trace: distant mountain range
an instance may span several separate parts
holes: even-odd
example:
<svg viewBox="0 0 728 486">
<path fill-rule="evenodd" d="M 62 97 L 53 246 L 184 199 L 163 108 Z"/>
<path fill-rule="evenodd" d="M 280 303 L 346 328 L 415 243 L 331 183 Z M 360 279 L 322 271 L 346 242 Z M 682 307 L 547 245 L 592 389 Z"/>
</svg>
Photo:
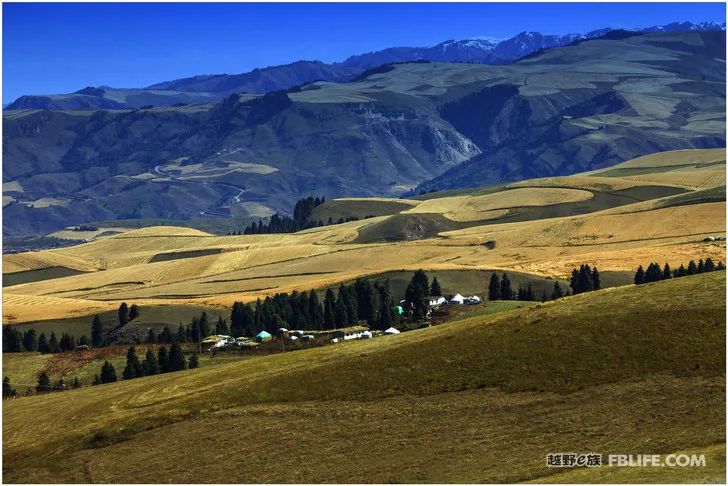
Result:
<svg viewBox="0 0 728 486">
<path fill-rule="evenodd" d="M 573 38 L 567 45 L 533 52 L 506 66 L 474 63 L 413 62 L 373 67 L 345 82 L 314 82 L 265 94 L 231 94 L 215 102 L 131 110 L 5 110 L 3 114 L 3 235 L 46 234 L 66 226 L 120 219 L 172 221 L 245 219 L 290 211 L 297 199 L 307 196 L 399 196 L 406 193 L 485 185 L 593 170 L 653 152 L 686 148 L 725 147 L 725 31 L 692 31 L 635 33 L 611 31 L 591 39 Z M 73 96 L 107 98 L 111 92 L 104 87 L 81 90 Z M 183 82 L 156 86 L 155 95 L 169 88 L 189 96 L 206 94 L 181 90 Z M 223 86 L 226 78 L 195 78 Z"/>
<path fill-rule="evenodd" d="M 446 41 L 431 47 L 393 47 L 377 51 L 352 56 L 339 63 L 328 64 L 318 61 L 299 61 L 289 64 L 263 68 L 240 74 L 201 75 L 158 83 L 144 88 L 122 89 L 107 87 L 88 87 L 71 94 L 41 95 L 26 95 L 19 98 L 3 109 L 9 110 L 30 109 L 54 109 L 63 110 L 86 109 L 136 109 L 149 106 L 168 106 L 215 102 L 232 93 L 262 94 L 283 90 L 317 81 L 344 82 L 352 79 L 369 69 L 388 64 L 424 60 L 434 62 L 463 62 L 493 65 L 508 64 L 536 52 L 577 42 L 620 33 L 609 27 L 584 34 L 574 33 L 562 35 L 543 35 L 537 32 L 522 32 L 509 39 L 475 38 Z M 727 24 L 712 22 L 677 22 L 640 29 L 639 32 L 715 31 L 725 29 Z"/>
</svg>

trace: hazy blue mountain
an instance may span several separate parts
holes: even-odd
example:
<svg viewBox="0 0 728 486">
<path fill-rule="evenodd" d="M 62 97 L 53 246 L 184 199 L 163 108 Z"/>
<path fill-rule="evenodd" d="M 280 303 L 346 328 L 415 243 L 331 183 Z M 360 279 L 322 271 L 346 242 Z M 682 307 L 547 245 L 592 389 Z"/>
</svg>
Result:
<svg viewBox="0 0 728 486">
<path fill-rule="evenodd" d="M 11 236 L 52 231 L 65 226 L 110 219 L 149 218 L 172 220 L 252 216 L 270 211 L 289 211 L 298 198 L 309 195 L 342 196 L 397 196 L 409 191 L 463 187 L 595 169 L 659 150 L 725 146 L 725 32 L 688 31 L 636 34 L 615 33 L 546 50 L 508 65 L 426 62 L 399 64 L 374 69 L 350 83 L 316 82 L 295 89 L 260 95 L 230 95 L 216 103 L 131 110 L 5 110 L 3 129 L 4 234 Z M 99 93 L 88 89 L 78 96 L 93 96 Z"/>
<path fill-rule="evenodd" d="M 48 109 L 59 110 L 82 109 L 135 109 L 147 106 L 171 106 L 182 103 L 206 103 L 219 100 L 230 93 L 251 93 L 264 94 L 269 92 L 283 90 L 317 81 L 343 82 L 354 78 L 369 69 L 387 64 L 425 60 L 436 62 L 471 62 L 495 65 L 511 63 L 523 57 L 548 49 L 607 35 L 613 29 L 605 28 L 584 34 L 546 35 L 536 32 L 522 32 L 509 39 L 495 39 L 486 37 L 446 41 L 431 47 L 392 47 L 378 51 L 351 56 L 340 63 L 327 64 L 319 61 L 299 61 L 289 64 L 263 68 L 240 74 L 225 74 L 201 75 L 158 83 L 141 89 L 118 89 L 107 87 L 91 87 L 69 94 L 22 96 L 4 108 L 9 110 L 26 109 Z M 648 27 L 639 32 L 709 31 L 725 30 L 725 23 L 705 22 L 677 22 L 671 24 Z"/>
</svg>

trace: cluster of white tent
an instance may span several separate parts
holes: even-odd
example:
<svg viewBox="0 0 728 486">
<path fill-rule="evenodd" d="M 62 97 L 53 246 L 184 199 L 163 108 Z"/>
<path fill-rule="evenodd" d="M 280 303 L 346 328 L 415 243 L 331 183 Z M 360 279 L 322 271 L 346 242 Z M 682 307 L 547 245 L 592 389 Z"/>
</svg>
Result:
<svg viewBox="0 0 728 486">
<path fill-rule="evenodd" d="M 458 293 L 451 298 L 449 302 L 451 304 L 457 305 L 468 304 L 472 305 L 481 303 L 481 298 L 476 295 L 465 297 Z"/>
</svg>

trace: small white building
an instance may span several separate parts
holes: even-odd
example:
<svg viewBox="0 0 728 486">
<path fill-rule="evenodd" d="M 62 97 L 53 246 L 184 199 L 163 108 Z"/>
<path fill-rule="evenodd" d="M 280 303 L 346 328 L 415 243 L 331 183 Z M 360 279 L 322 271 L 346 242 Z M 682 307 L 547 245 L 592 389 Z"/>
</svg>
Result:
<svg viewBox="0 0 728 486">
<path fill-rule="evenodd" d="M 450 299 L 450 303 L 453 304 L 457 305 L 461 305 L 463 304 L 465 299 L 464 298 L 461 294 L 457 293 Z"/>
<path fill-rule="evenodd" d="M 401 332 L 393 327 L 391 327 L 384 331 L 384 334 L 391 335 L 398 334 Z"/>
<path fill-rule="evenodd" d="M 481 303 L 481 298 L 476 295 L 472 295 L 474 296 L 465 297 L 464 299 L 464 303 L 472 305 L 479 304 Z"/>
<path fill-rule="evenodd" d="M 371 339 L 373 336 L 371 332 L 369 331 L 365 331 L 361 333 L 361 339 Z"/>
</svg>

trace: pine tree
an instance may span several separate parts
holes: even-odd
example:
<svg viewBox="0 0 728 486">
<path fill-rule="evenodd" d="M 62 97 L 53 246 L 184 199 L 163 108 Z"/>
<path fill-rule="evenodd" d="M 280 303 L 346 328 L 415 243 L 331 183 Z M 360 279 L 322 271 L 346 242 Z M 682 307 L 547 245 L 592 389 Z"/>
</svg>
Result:
<svg viewBox="0 0 728 486">
<path fill-rule="evenodd" d="M 170 349 L 168 363 L 167 368 L 170 372 L 183 370 L 186 369 L 186 361 L 184 355 L 180 346 L 178 343 L 174 343 Z"/>
<path fill-rule="evenodd" d="M 227 324 L 224 319 L 220 316 L 219 315 L 215 328 L 215 334 L 218 335 L 229 335 L 230 333 Z"/>
<path fill-rule="evenodd" d="M 490 301 L 499 300 L 501 296 L 500 283 L 497 274 L 494 272 L 491 276 L 489 284 L 489 289 L 488 298 Z"/>
<path fill-rule="evenodd" d="M 725 266 L 722 261 L 718 261 L 717 265 L 716 266 L 716 270 L 724 270 L 725 268 Z"/>
<path fill-rule="evenodd" d="M 129 313 L 127 304 L 125 302 L 121 304 L 120 305 L 118 311 L 118 320 L 119 326 L 123 326 L 127 324 L 129 321 Z"/>
<path fill-rule="evenodd" d="M 67 333 L 63 333 L 59 342 L 59 347 L 60 351 L 72 351 L 75 347 L 75 339 Z"/>
<path fill-rule="evenodd" d="M 11 386 L 10 379 L 6 376 L 3 380 L 2 395 L 3 399 L 8 398 L 13 398 L 17 396 L 17 393 L 15 389 Z"/>
<path fill-rule="evenodd" d="M 50 353 L 56 353 L 60 352 L 60 348 L 57 337 L 56 338 L 55 332 L 52 331 L 50 337 L 48 344 Z"/>
<path fill-rule="evenodd" d="M 335 309 L 336 300 L 333 292 L 329 287 L 325 294 L 323 319 L 324 329 L 335 329 L 336 323 L 335 313 L 334 309 Z"/>
<path fill-rule="evenodd" d="M 574 295 L 581 293 L 586 292 L 593 290 L 592 272 L 589 265 L 581 265 L 578 271 L 574 268 L 574 272 L 576 272 L 576 277 L 575 282 L 572 277 L 572 289 Z M 571 275 L 574 275 L 573 271 Z"/>
<path fill-rule="evenodd" d="M 109 361 L 105 361 L 101 368 L 100 381 L 102 384 L 116 382 L 117 378 L 116 371 L 114 367 Z"/>
<path fill-rule="evenodd" d="M 50 347 L 48 341 L 44 332 L 43 332 L 39 335 L 38 340 L 38 351 L 44 354 L 50 353 Z"/>
<path fill-rule="evenodd" d="M 645 283 L 645 273 L 643 267 L 640 265 L 637 270 L 634 277 L 634 283 L 638 285 Z"/>
<path fill-rule="evenodd" d="M 441 287 L 438 281 L 437 277 L 434 277 L 430 288 L 430 295 L 433 296 L 437 297 L 442 295 L 442 292 Z"/>
<path fill-rule="evenodd" d="M 713 262 L 712 258 L 708 257 L 705 261 L 704 267 L 704 271 L 706 272 L 710 272 L 715 271 L 716 267 L 715 263 Z M 27 350 L 27 345 L 26 348 Z"/>
<path fill-rule="evenodd" d="M 191 369 L 198 368 L 199 364 L 198 360 L 198 356 L 195 352 L 190 358 L 189 363 L 189 369 Z"/>
<path fill-rule="evenodd" d="M 89 346 L 91 345 L 91 341 L 90 340 L 86 335 L 82 335 L 79 339 L 78 344 L 81 346 Z"/>
<path fill-rule="evenodd" d="M 3 352 L 19 352 L 23 351 L 23 342 L 22 335 L 15 327 L 11 326 L 3 326 Z"/>
<path fill-rule="evenodd" d="M 579 281 L 578 283 L 579 276 L 579 272 L 575 267 L 572 271 L 570 279 L 570 285 L 569 285 L 572 290 L 574 294 L 578 293 L 577 289 L 579 288 Z"/>
<path fill-rule="evenodd" d="M 126 365 L 122 373 L 123 379 L 127 380 L 136 378 L 144 376 L 144 370 L 140 361 L 136 354 L 136 350 L 134 344 L 128 348 L 126 359 Z"/>
<path fill-rule="evenodd" d="M 676 273 L 676 277 L 683 277 L 687 275 L 687 270 L 684 265 L 681 264 L 679 268 L 677 269 Z"/>
<path fill-rule="evenodd" d="M 525 291 L 523 287 L 521 286 L 519 286 L 516 299 L 520 301 L 525 300 Z"/>
<path fill-rule="evenodd" d="M 526 289 L 525 294 L 526 300 L 530 301 L 534 301 L 535 299 L 534 293 L 533 290 L 532 285 L 533 284 L 529 283 Z"/>
<path fill-rule="evenodd" d="M 128 315 L 129 321 L 136 319 L 139 315 L 139 309 L 137 305 L 136 304 L 132 304 L 129 310 L 129 314 Z"/>
<path fill-rule="evenodd" d="M 92 385 L 99 385 L 102 383 L 99 374 L 96 374 L 94 377 L 93 382 L 92 380 Z"/>
<path fill-rule="evenodd" d="M 412 284 L 418 287 L 422 296 L 427 296 L 429 289 L 429 281 L 427 276 L 423 269 L 418 269 L 414 274 L 411 280 Z"/>
<path fill-rule="evenodd" d="M 169 371 L 169 357 L 167 349 L 165 346 L 161 346 L 158 351 L 157 360 L 160 373 L 165 373 Z"/>
<path fill-rule="evenodd" d="M 148 332 L 145 341 L 146 344 L 155 344 L 157 340 L 154 329 L 149 327 Z"/>
<path fill-rule="evenodd" d="M 593 290 L 597 290 L 601 289 L 601 284 L 600 275 L 596 266 L 592 269 L 591 279 L 592 277 L 592 288 Z"/>
<path fill-rule="evenodd" d="M 381 298 L 381 303 L 378 314 L 379 318 L 377 322 L 377 328 L 383 331 L 392 327 L 392 314 L 386 300 Z"/>
<path fill-rule="evenodd" d="M 702 259 L 700 259 L 697 266 L 697 274 L 704 273 L 704 263 Z"/>
<path fill-rule="evenodd" d="M 38 344 L 35 329 L 31 328 L 23 333 L 22 343 L 25 350 L 30 352 L 38 350 Z"/>
<path fill-rule="evenodd" d="M 554 300 L 561 298 L 565 295 L 564 294 L 560 284 L 557 280 L 555 283 L 554 281 L 554 286 L 551 297 L 553 301 Z"/>
<path fill-rule="evenodd" d="M 346 305 L 342 297 L 342 293 L 340 291 L 339 297 L 336 301 L 334 309 L 334 319 L 336 328 L 341 328 L 346 327 L 347 321 L 347 312 Z"/>
<path fill-rule="evenodd" d="M 323 316 L 323 310 L 317 294 L 314 290 L 311 290 L 308 295 L 308 309 L 309 317 L 311 321 L 313 328 L 318 330 L 322 329 L 324 319 Z"/>
<path fill-rule="evenodd" d="M 159 364 L 157 359 L 154 353 L 150 348 L 146 352 L 145 359 L 142 364 L 144 371 L 144 376 L 151 376 L 156 375 L 160 373 Z"/>
<path fill-rule="evenodd" d="M 501 292 L 501 300 L 513 300 L 513 293 L 510 280 L 505 272 L 502 277 L 500 286 Z"/>
<path fill-rule="evenodd" d="M 662 276 L 662 271 L 657 263 L 650 263 L 645 274 L 644 279 L 645 283 L 655 282 L 661 280 Z"/>
<path fill-rule="evenodd" d="M 95 315 L 92 322 L 91 329 L 91 342 L 92 346 L 97 347 L 101 347 L 103 344 L 103 325 L 99 316 L 100 315 Z"/>
<path fill-rule="evenodd" d="M 45 371 L 41 371 L 38 375 L 36 390 L 38 392 L 46 392 L 51 390 L 51 383 L 50 379 L 48 375 Z"/>
<path fill-rule="evenodd" d="M 697 267 L 694 261 L 692 260 L 690 260 L 690 261 L 687 268 L 687 275 L 692 275 L 697 274 Z"/>
<path fill-rule="evenodd" d="M 206 312 L 202 311 L 198 324 L 199 328 L 200 338 L 203 339 L 210 335 L 210 328 L 208 316 Z"/>
<path fill-rule="evenodd" d="M 662 279 L 667 279 L 672 278 L 672 271 L 668 263 L 665 263 L 662 273 Z"/>
</svg>

